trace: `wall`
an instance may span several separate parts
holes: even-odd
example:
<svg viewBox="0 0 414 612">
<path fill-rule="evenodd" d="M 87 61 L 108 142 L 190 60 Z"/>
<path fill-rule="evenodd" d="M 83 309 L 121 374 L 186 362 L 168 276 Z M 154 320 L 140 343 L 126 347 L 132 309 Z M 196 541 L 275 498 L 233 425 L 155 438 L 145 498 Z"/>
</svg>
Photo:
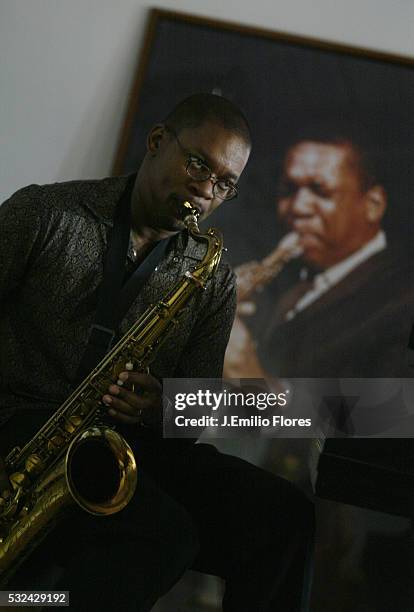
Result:
<svg viewBox="0 0 414 612">
<path fill-rule="evenodd" d="M 19 187 L 32 182 L 44 183 L 54 181 L 103 176 L 110 172 L 145 26 L 149 5 L 138 0 L 0 0 L 0 202 Z M 414 4 L 409 0 L 258 0 L 247 4 L 244 0 L 209 0 L 202 2 L 195 0 L 164 0 L 150 5 L 206 16 L 370 48 L 414 57 Z"/>
</svg>

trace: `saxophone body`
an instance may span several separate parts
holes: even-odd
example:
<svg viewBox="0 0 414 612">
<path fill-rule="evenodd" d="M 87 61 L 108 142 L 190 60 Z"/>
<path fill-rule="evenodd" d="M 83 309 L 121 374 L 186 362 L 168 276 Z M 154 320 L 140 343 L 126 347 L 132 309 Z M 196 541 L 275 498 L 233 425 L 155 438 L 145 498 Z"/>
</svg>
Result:
<svg viewBox="0 0 414 612">
<path fill-rule="evenodd" d="M 190 203 L 184 202 L 185 215 L 184 224 L 195 241 L 206 243 L 206 252 L 199 265 L 185 273 L 160 301 L 150 306 L 72 394 L 23 448 L 14 448 L 5 459 L 5 467 L 13 490 L 0 497 L 0 586 L 5 585 L 18 567 L 51 530 L 59 519 L 74 502 L 87 512 L 99 516 L 109 515 L 120 511 L 132 499 L 137 483 L 137 467 L 133 452 L 123 437 L 105 423 L 104 416 L 106 412 L 101 400 L 109 385 L 117 381 L 120 373 L 126 370 L 147 372 L 163 341 L 174 329 L 178 323 L 180 314 L 194 293 L 203 288 L 218 266 L 223 248 L 223 239 L 219 231 L 211 228 L 203 235 L 198 228 L 197 213 Z"/>
</svg>

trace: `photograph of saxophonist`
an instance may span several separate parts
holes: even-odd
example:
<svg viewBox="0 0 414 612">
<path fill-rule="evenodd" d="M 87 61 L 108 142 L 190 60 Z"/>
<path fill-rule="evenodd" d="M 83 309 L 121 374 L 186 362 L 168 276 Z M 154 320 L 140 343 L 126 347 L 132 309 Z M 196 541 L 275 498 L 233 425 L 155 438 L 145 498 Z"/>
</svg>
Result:
<svg viewBox="0 0 414 612">
<path fill-rule="evenodd" d="M 388 198 L 383 178 L 381 151 L 361 124 L 339 119 L 306 128 L 293 139 L 285 153 L 278 185 L 277 216 L 287 235 L 267 257 L 259 262 L 247 262 L 236 269 L 238 280 L 239 307 L 226 355 L 225 371 L 228 376 L 283 377 L 374 377 L 410 376 L 412 372 L 407 361 L 407 344 L 411 327 L 413 296 L 412 267 L 404 249 L 389 242 L 383 228 L 383 220 Z"/>
<path fill-rule="evenodd" d="M 166 338 L 150 367 L 150 375 L 125 369 L 118 377 L 124 384 L 111 384 L 101 395 L 107 414 L 104 421 L 115 425 L 133 449 L 138 466 L 138 484 L 132 500 L 119 513 L 97 518 L 75 506 L 23 563 L 9 582 L 9 588 L 70 590 L 71 610 L 148 611 L 176 582 L 188 567 L 225 578 L 223 609 L 227 612 L 292 612 L 307 609 L 309 552 L 313 528 L 313 506 L 294 485 L 235 457 L 219 453 L 214 446 L 183 440 L 164 440 L 161 433 L 162 377 L 221 377 L 224 354 L 235 311 L 235 278 L 227 264 L 221 262 L 214 276 L 181 313 L 177 332 Z M 102 282 L 105 256 L 116 208 L 128 189 L 133 190 L 127 203 L 131 214 L 129 246 L 117 273 L 126 280 L 160 241 L 169 239 L 165 252 L 122 321 L 118 333 L 124 335 L 149 304 L 160 302 L 177 280 L 203 259 L 205 247 L 183 231 L 183 201 L 189 201 L 202 220 L 237 195 L 237 183 L 252 149 L 249 129 L 243 114 L 231 101 L 209 94 L 194 94 L 177 105 L 148 135 L 146 156 L 133 176 L 25 187 L 0 207 L 1 367 L 1 453 L 3 459 L 14 445 L 26 443 L 70 394 L 96 313 L 97 293 Z M 3 506 L 9 497 L 11 487 L 3 472 Z M 117 304 L 117 295 L 107 295 L 107 300 Z"/>
</svg>

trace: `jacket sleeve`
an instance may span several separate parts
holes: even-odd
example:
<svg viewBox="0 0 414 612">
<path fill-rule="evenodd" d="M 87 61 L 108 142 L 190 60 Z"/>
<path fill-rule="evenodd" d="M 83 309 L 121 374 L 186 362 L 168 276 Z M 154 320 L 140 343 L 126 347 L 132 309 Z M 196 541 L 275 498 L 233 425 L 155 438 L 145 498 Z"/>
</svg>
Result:
<svg viewBox="0 0 414 612">
<path fill-rule="evenodd" d="M 18 288 L 34 259 L 46 230 L 42 221 L 39 204 L 39 188 L 35 185 L 21 189 L 0 206 L 0 304 L 4 303 Z"/>
<path fill-rule="evenodd" d="M 220 378 L 222 374 L 224 357 L 229 337 L 235 314 L 236 304 L 236 291 L 235 276 L 229 266 L 225 264 L 219 268 L 219 271 L 213 281 L 213 287 L 207 299 L 202 299 L 199 304 L 199 312 L 196 323 L 191 334 L 179 363 L 174 373 L 174 377 L 197 378 Z"/>
</svg>

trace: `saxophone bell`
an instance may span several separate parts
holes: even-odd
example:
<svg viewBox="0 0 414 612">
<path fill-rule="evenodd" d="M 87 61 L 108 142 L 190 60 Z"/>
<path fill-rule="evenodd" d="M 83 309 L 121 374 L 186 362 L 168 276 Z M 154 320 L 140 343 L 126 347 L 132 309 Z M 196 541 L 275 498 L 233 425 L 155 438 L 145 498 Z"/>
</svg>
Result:
<svg viewBox="0 0 414 612">
<path fill-rule="evenodd" d="M 66 484 L 72 498 L 83 510 L 98 516 L 107 516 L 118 512 L 128 504 L 134 494 L 137 483 L 137 470 L 136 461 L 132 450 L 123 437 L 109 427 L 95 426 L 87 429 L 71 442 L 67 452 L 65 462 L 65 472 Z"/>
</svg>

